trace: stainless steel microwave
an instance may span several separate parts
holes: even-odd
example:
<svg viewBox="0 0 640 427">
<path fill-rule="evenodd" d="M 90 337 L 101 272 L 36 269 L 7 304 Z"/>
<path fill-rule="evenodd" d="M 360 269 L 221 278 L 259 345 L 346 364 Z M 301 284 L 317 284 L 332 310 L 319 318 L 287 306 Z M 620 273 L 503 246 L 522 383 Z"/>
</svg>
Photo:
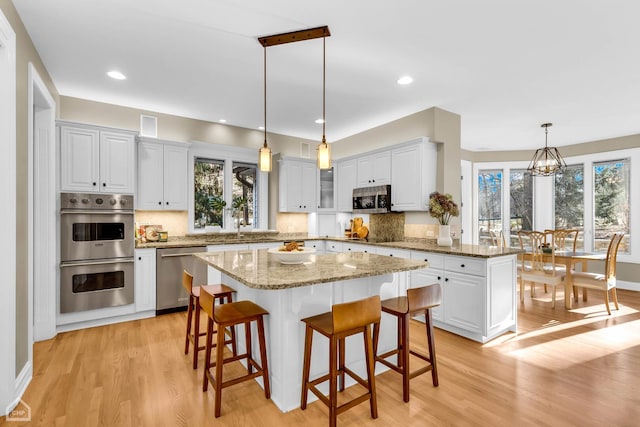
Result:
<svg viewBox="0 0 640 427">
<path fill-rule="evenodd" d="M 386 213 L 391 211 L 391 185 L 383 185 L 381 186 L 377 186 L 358 188 L 353 189 L 353 213 Z"/>
</svg>

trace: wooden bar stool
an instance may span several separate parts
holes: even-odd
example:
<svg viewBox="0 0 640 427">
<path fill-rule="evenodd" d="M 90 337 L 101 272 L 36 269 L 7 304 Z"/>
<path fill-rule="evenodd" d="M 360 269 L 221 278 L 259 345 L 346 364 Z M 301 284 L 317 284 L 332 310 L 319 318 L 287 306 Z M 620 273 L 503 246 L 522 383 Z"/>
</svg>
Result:
<svg viewBox="0 0 640 427">
<path fill-rule="evenodd" d="M 432 321 L 431 308 L 441 304 L 441 289 L 440 284 L 436 283 L 424 287 L 408 289 L 407 296 L 402 296 L 385 300 L 381 303 L 382 311 L 397 317 L 398 326 L 397 331 L 398 341 L 397 348 L 383 354 L 377 355 L 377 350 L 379 334 L 374 330 L 374 344 L 376 352 L 375 360 L 381 363 L 402 375 L 403 383 L 403 398 L 405 402 L 409 402 L 409 380 L 431 370 L 433 386 L 438 386 L 437 366 Z M 409 332 L 409 323 L 411 315 L 424 312 L 429 356 L 417 352 L 410 349 Z M 411 373 L 409 366 L 409 355 L 414 355 L 430 364 Z M 397 365 L 385 359 L 397 354 Z"/>
<path fill-rule="evenodd" d="M 263 380 L 265 398 L 270 399 L 270 386 L 266 348 L 263 316 L 269 314 L 266 310 L 254 303 L 249 301 L 234 302 L 220 305 L 214 309 L 214 295 L 210 294 L 206 288 L 200 294 L 200 304 L 202 308 L 208 315 L 204 374 L 203 383 L 203 391 L 207 391 L 209 381 L 215 388 L 215 418 L 219 417 L 221 410 L 221 397 L 222 389 L 261 376 Z M 234 329 L 235 325 L 244 324 L 246 348 L 246 352 L 242 354 L 234 354 L 230 357 L 224 358 L 224 334 L 217 333 L 217 345 L 212 344 L 214 321 L 221 328 L 229 328 Z M 223 382 L 223 364 L 247 358 L 247 374 Z M 260 364 L 252 357 L 251 336 L 251 325 L 252 321 L 256 321 L 260 351 Z M 217 346 L 215 362 L 211 363 L 211 348 Z M 210 370 L 215 366 L 215 376 Z M 252 372 L 255 367 L 256 372 Z"/>
<path fill-rule="evenodd" d="M 371 324 L 374 325 L 374 333 L 378 333 L 381 312 L 379 295 L 352 302 L 333 305 L 330 312 L 302 319 L 306 325 L 304 359 L 302 384 L 301 409 L 306 409 L 309 389 L 325 404 L 329 407 L 329 423 L 331 427 L 336 426 L 337 415 L 358 404 L 369 400 L 371 416 L 374 420 L 378 416 L 374 366 L 374 350 L 371 333 Z M 366 381 L 345 366 L 345 338 L 358 333 L 363 333 L 367 375 Z M 314 380 L 309 381 L 312 346 L 312 340 L 314 330 L 325 336 L 329 339 L 329 373 Z M 337 401 L 338 385 L 336 380 L 340 377 L 339 391 L 344 391 L 345 385 L 345 373 L 367 389 L 367 392 L 353 399 L 338 406 Z M 317 385 L 329 380 L 329 398 L 317 389 Z"/>
<path fill-rule="evenodd" d="M 204 336 L 207 332 L 200 332 L 200 308 L 199 299 L 203 286 L 211 294 L 222 303 L 228 303 L 232 302 L 232 294 L 235 290 L 223 284 L 197 286 L 193 287 L 193 276 L 183 269 L 182 284 L 189 296 L 185 345 L 185 354 L 188 354 L 190 341 L 194 346 L 193 359 L 193 369 L 197 369 L 198 352 L 205 349 L 205 346 L 199 346 L 199 337 Z M 229 335 L 229 339 L 225 340 L 224 344 L 231 344 L 235 356 L 236 350 L 235 332 L 232 328 L 231 330 L 225 330 L 225 335 Z M 217 329 L 212 332 L 217 334 Z M 194 331 L 191 334 L 192 326 Z"/>
</svg>

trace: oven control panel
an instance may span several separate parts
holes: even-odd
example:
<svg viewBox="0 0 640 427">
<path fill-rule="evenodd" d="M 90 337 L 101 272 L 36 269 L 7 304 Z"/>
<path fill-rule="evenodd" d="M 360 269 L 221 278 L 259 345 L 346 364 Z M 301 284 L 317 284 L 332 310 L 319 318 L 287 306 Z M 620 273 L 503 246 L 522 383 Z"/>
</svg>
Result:
<svg viewBox="0 0 640 427">
<path fill-rule="evenodd" d="M 73 193 L 61 193 L 61 209 L 98 210 L 127 210 L 132 211 L 134 207 L 133 204 L 133 195 L 107 194 Z"/>
</svg>

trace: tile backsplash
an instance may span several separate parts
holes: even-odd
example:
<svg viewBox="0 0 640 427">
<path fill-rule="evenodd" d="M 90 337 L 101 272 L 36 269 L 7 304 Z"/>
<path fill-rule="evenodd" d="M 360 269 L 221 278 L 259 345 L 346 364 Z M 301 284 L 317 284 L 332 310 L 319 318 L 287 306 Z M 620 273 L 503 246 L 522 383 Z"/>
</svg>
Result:
<svg viewBox="0 0 640 427">
<path fill-rule="evenodd" d="M 168 232 L 169 236 L 185 236 L 188 232 L 188 211 L 141 211 L 137 210 L 135 213 L 135 221 L 137 225 L 144 225 L 155 224 L 163 226 L 163 230 Z"/>
</svg>

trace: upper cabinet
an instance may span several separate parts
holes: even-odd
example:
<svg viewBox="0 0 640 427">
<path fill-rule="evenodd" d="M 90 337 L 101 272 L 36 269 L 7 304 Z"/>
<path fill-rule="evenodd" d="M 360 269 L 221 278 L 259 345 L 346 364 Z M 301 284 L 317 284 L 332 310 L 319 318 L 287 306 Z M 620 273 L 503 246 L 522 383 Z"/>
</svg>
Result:
<svg viewBox="0 0 640 427">
<path fill-rule="evenodd" d="M 353 209 L 353 201 L 352 203 L 353 190 L 357 185 L 357 165 L 355 159 L 336 162 L 337 184 L 337 204 L 336 209 L 340 212 L 351 212 Z"/>
<path fill-rule="evenodd" d="M 431 192 L 435 191 L 436 187 L 437 148 L 435 144 L 420 139 L 391 150 L 392 211 L 421 211 L 428 210 L 428 197 Z"/>
<path fill-rule="evenodd" d="M 60 161 L 61 171 L 61 190 L 72 192 L 103 192 L 125 194 L 133 194 L 135 189 L 135 132 L 105 128 L 80 124 L 62 122 L 58 124 L 61 155 Z"/>
<path fill-rule="evenodd" d="M 357 186 L 362 187 L 382 185 L 390 184 L 391 180 L 391 172 L 390 151 L 381 151 L 358 158 L 357 163 Z"/>
<path fill-rule="evenodd" d="M 315 212 L 317 204 L 316 197 L 317 192 L 316 183 L 317 174 L 316 163 L 310 160 L 300 159 L 284 158 L 278 161 L 279 167 L 278 186 L 279 184 L 278 203 L 280 212 Z"/>
<path fill-rule="evenodd" d="M 151 138 L 144 138 L 140 137 L 138 145 L 138 188 L 136 202 L 137 209 L 144 210 L 188 210 L 188 149 L 190 144 L 170 141 L 164 141 Z"/>
</svg>

